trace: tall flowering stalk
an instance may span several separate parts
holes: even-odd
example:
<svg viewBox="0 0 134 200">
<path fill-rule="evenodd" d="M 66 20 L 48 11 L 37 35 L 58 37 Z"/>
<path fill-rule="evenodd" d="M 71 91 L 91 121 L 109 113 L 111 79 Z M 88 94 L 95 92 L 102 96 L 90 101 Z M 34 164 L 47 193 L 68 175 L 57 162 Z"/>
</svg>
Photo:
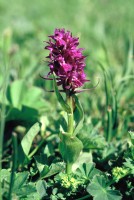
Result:
<svg viewBox="0 0 134 200">
<path fill-rule="evenodd" d="M 70 31 L 65 31 L 65 29 L 55 29 L 54 35 L 49 35 L 49 40 L 45 49 L 49 50 L 49 54 L 47 57 L 48 61 L 48 65 L 50 70 L 47 76 L 42 78 L 49 80 L 54 80 L 54 90 L 57 96 L 58 100 L 63 108 L 67 113 L 68 117 L 67 130 L 59 134 L 60 140 L 59 149 L 64 161 L 66 162 L 66 173 L 71 173 L 72 165 L 77 159 L 83 147 L 82 142 L 75 136 L 80 129 L 82 125 L 83 119 L 84 117 L 83 110 L 76 94 L 83 91 L 77 89 L 81 87 L 85 84 L 84 83 L 88 81 L 84 72 L 85 64 L 85 60 L 86 56 L 82 53 L 84 49 L 78 48 L 79 42 L 79 38 L 73 37 Z M 75 124 L 74 113 L 77 110 L 79 120 Z M 66 100 L 64 100 L 60 92 L 64 92 L 66 95 Z M 62 89 L 58 90 L 58 86 L 62 86 Z M 53 76 L 52 78 L 49 76 Z"/>
</svg>

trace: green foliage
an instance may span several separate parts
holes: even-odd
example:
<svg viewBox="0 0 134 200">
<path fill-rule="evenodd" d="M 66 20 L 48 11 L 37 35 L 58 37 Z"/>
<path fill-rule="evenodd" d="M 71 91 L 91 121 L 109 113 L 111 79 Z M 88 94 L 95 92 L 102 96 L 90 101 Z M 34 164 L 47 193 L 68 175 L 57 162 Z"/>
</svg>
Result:
<svg viewBox="0 0 134 200">
<path fill-rule="evenodd" d="M 5 102 L 6 103 L 7 117 L 7 121 L 14 120 L 14 121 L 17 120 L 19 124 L 20 121 L 28 122 L 29 121 L 31 125 L 37 121 L 38 121 L 40 115 L 45 111 L 49 110 L 50 106 L 48 102 L 46 102 L 43 98 L 43 93 L 42 89 L 39 88 L 34 86 L 28 87 L 24 80 L 16 80 L 8 87 L 7 92 L 7 98 Z M 0 104 L 2 104 L 2 100 L 0 97 Z M 31 98 L 31 94 L 32 92 L 32 96 Z"/>
<path fill-rule="evenodd" d="M 73 163 L 72 169 L 73 167 L 73 171 L 74 173 L 76 169 L 80 167 L 83 163 L 88 163 L 86 164 L 93 162 L 92 155 L 92 153 L 90 152 L 81 152 L 78 158 L 75 163 Z"/>
<path fill-rule="evenodd" d="M 78 132 L 78 137 L 82 142 L 85 150 L 88 149 L 99 149 L 104 148 L 106 144 L 105 140 L 103 136 L 99 134 L 97 129 L 93 128 L 92 124 L 88 124 L 88 126 L 87 124 L 79 134 Z"/>
<path fill-rule="evenodd" d="M 102 176 L 95 176 L 89 185 L 88 184 L 87 191 L 90 192 L 88 193 L 92 195 L 94 200 L 111 200 L 115 199 L 117 200 L 121 200 L 122 198 L 119 192 L 110 188 L 107 184 L 106 179 Z"/>
<path fill-rule="evenodd" d="M 31 107 L 29 108 L 38 109 L 41 111 L 45 111 L 41 109 L 44 108 L 44 104 L 48 104 L 44 99 L 40 98 L 43 97 L 43 91 L 39 88 L 34 86 L 30 87 L 27 86 L 25 82 L 25 80 L 16 80 L 10 85 L 8 89 L 7 98 L 9 102 L 9 106 L 10 105 L 14 108 L 19 109 L 17 110 L 22 110 L 22 106 Z M 32 93 L 32 99 L 31 96 L 31 91 Z"/>
<path fill-rule="evenodd" d="M 94 176 L 98 174 L 98 175 L 101 174 L 101 171 L 97 170 L 95 167 L 94 163 L 90 163 L 86 164 L 88 163 L 83 163 L 79 168 L 78 167 L 75 173 L 75 174 L 83 179 L 85 179 L 85 181 L 90 181 Z"/>
<path fill-rule="evenodd" d="M 83 147 L 82 143 L 77 137 L 73 136 L 71 137 L 64 133 L 61 136 L 61 142 L 59 144 L 59 149 L 64 161 L 67 163 L 73 164 L 77 159 Z"/>
<path fill-rule="evenodd" d="M 34 124 L 27 133 L 22 140 L 20 145 L 18 149 L 19 152 L 18 163 L 23 165 L 29 162 L 29 154 L 32 144 L 33 141 L 35 137 L 39 132 L 40 130 L 40 126 L 38 122 Z"/>
<path fill-rule="evenodd" d="M 29 199 L 30 196 L 35 196 L 36 192 L 36 189 L 35 184 L 28 181 L 29 173 L 27 171 L 23 172 L 15 173 L 15 177 L 13 185 L 12 198 L 27 199 Z M 3 194 L 6 198 L 7 196 L 7 190 L 9 186 L 9 182 L 10 172 L 9 174 L 8 170 L 4 170 L 2 171 L 6 174 L 4 176 L 4 173 L 1 179 L 1 182 L 3 186 Z"/>
<path fill-rule="evenodd" d="M 40 178 L 42 179 L 43 178 L 47 178 L 52 176 L 58 173 L 62 170 L 64 169 L 64 164 L 61 162 L 53 163 L 49 166 L 47 162 L 48 162 L 48 160 L 46 156 L 42 155 L 38 156 L 35 156 L 35 158 L 36 164 L 40 174 Z"/>
<path fill-rule="evenodd" d="M 75 116 L 76 119 L 77 117 L 77 122 L 76 126 L 74 130 L 74 135 L 75 135 L 79 132 L 83 125 L 84 117 L 84 112 L 80 102 L 77 96 L 75 95 L 73 95 L 73 96 L 75 100 L 75 106 L 76 106 L 74 114 Z"/>
<path fill-rule="evenodd" d="M 47 195 L 46 191 L 47 185 L 47 183 L 43 180 L 39 180 L 36 185 L 36 187 L 39 197 L 40 195 L 40 199 L 41 199 Z"/>
<path fill-rule="evenodd" d="M 127 161 L 123 163 L 127 171 L 127 174 L 132 174 L 134 177 L 134 160 L 130 158 L 126 158 L 125 160 Z"/>
<path fill-rule="evenodd" d="M 54 81 L 53 79 L 54 87 L 54 88 L 58 101 L 61 105 L 64 111 L 68 112 L 66 113 L 71 113 L 71 109 L 64 99 L 63 98 L 59 91 L 56 81 L 55 76 L 54 74 L 53 77 Z"/>
<path fill-rule="evenodd" d="M 10 180 L 9 181 L 10 176 L 10 172 L 6 169 L 2 169 L 0 172 L 0 178 L 2 179 L 0 179 L 2 183 L 4 181 L 9 182 Z"/>
</svg>

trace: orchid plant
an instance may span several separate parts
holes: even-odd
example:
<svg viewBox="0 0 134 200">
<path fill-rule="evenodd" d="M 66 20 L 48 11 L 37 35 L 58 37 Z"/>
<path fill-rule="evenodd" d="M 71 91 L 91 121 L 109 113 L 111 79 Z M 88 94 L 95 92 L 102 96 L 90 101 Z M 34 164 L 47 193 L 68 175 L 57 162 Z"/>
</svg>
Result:
<svg viewBox="0 0 134 200">
<path fill-rule="evenodd" d="M 64 110 L 67 114 L 68 118 L 67 125 L 67 130 L 62 131 L 59 135 L 60 139 L 59 148 L 61 154 L 66 164 L 66 172 L 67 174 L 71 173 L 73 164 L 77 159 L 83 147 L 82 142 L 77 138 L 77 134 L 82 126 L 84 117 L 83 109 L 77 96 L 77 92 L 78 93 L 91 89 L 83 89 L 79 90 L 78 88 L 82 87 L 86 82 L 91 81 L 86 78 L 86 75 L 84 69 L 86 65 L 85 62 L 86 56 L 83 55 L 83 48 L 78 48 L 79 42 L 79 38 L 73 37 L 71 32 L 64 29 L 55 29 L 54 35 L 49 35 L 49 40 L 45 49 L 49 50 L 49 54 L 46 58 L 48 59 L 48 65 L 50 70 L 47 76 L 41 77 L 47 80 L 53 80 L 54 84 L 54 90 L 48 92 L 55 92 L 58 100 Z M 65 101 L 60 92 L 64 92 L 66 95 L 66 99 Z M 75 116 L 75 112 L 77 112 L 77 121 L 76 123 Z M 61 89 L 58 89 L 60 85 Z M 50 76 L 54 76 L 51 78 Z"/>
</svg>

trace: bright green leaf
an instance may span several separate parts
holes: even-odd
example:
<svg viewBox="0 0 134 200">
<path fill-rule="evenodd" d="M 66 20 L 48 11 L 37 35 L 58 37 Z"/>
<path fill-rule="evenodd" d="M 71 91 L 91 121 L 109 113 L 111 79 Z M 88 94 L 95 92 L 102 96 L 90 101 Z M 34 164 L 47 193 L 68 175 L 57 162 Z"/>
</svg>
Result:
<svg viewBox="0 0 134 200">
<path fill-rule="evenodd" d="M 28 178 L 29 173 L 26 171 L 18 173 L 17 173 L 15 177 L 13 189 L 14 191 L 21 188 L 26 182 Z"/>
<path fill-rule="evenodd" d="M 43 177 L 46 178 L 52 176 L 62 171 L 63 169 L 64 171 L 64 164 L 61 162 L 57 162 L 59 163 L 52 163 L 49 169 L 49 172 Z"/>
<path fill-rule="evenodd" d="M 8 90 L 8 94 L 7 95 L 9 100 L 14 108 L 16 108 L 20 110 L 22 107 L 22 100 L 23 92 L 25 92 L 24 81 L 22 80 L 17 80 L 13 82 L 11 86 Z"/>
<path fill-rule="evenodd" d="M 26 156 L 28 156 L 28 155 L 30 151 L 30 149 L 32 145 L 32 143 L 35 137 L 38 133 L 40 130 L 40 126 L 38 122 L 34 124 L 27 133 L 22 140 L 21 143 L 22 148 Z"/>
<path fill-rule="evenodd" d="M 103 136 L 99 134 L 97 129 L 93 128 L 92 124 L 88 124 L 90 125 L 85 126 L 83 130 L 79 133 L 78 133 L 77 137 L 82 141 L 84 148 L 85 149 L 96 149 L 94 148 L 100 149 L 105 147 L 106 145 L 106 144 L 105 140 Z"/>
<path fill-rule="evenodd" d="M 20 145 L 18 149 L 19 152 L 18 163 L 23 165 L 24 164 L 28 163 L 30 159 L 28 156 L 29 155 L 30 149 L 32 145 L 32 143 L 35 137 L 38 133 L 40 130 L 40 126 L 38 122 L 34 124 L 26 134 L 23 138 Z"/>
<path fill-rule="evenodd" d="M 95 164 L 93 163 L 83 163 L 83 164 L 79 166 L 80 167 L 76 169 L 75 174 L 76 174 L 81 177 L 84 178 L 91 180 L 94 176 L 98 174 L 99 176 L 101 174 L 101 170 L 100 172 L 99 170 L 95 168 Z"/>
<path fill-rule="evenodd" d="M 107 187 L 107 182 L 105 178 L 102 176 L 98 176 L 98 175 L 94 177 L 89 185 L 88 184 L 87 190 L 89 193 L 90 194 L 93 196 L 93 200 L 116 200 L 114 199 L 118 200 L 121 200 L 122 198 L 119 192 L 120 191 L 118 191 L 111 189 L 108 185 Z"/>
<path fill-rule="evenodd" d="M 22 197 L 27 197 L 29 194 L 31 196 L 33 192 L 33 195 L 36 191 L 35 184 L 33 183 L 29 183 L 27 184 L 26 184 L 17 190 L 16 190 L 15 194 L 16 192 L 17 196 Z"/>
<path fill-rule="evenodd" d="M 2 182 L 4 180 L 7 182 L 11 181 L 10 180 L 10 172 L 6 169 L 2 169 L 0 172 L 0 181 Z"/>
<path fill-rule="evenodd" d="M 46 191 L 47 185 L 45 181 L 43 180 L 39 180 L 36 185 L 36 188 L 39 195 L 41 199 L 47 195 Z"/>
<path fill-rule="evenodd" d="M 72 170 L 74 171 L 78 168 L 84 163 L 92 163 L 92 153 L 90 152 L 81 152 L 78 158 L 74 164 L 73 163 Z"/>
</svg>

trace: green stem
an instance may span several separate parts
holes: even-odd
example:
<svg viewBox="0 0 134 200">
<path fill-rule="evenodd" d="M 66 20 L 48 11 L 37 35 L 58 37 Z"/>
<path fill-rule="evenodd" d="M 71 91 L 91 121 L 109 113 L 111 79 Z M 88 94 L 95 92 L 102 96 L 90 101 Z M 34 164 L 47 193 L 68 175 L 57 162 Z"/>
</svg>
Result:
<svg viewBox="0 0 134 200">
<path fill-rule="evenodd" d="M 17 145 L 17 136 L 14 132 L 12 136 L 13 146 L 13 161 L 11 174 L 10 183 L 9 192 L 8 196 L 8 200 L 11 200 L 12 198 L 12 193 L 14 182 L 15 172 L 17 165 L 17 156 L 18 158 L 17 153 L 17 148 L 18 150 Z"/>
<path fill-rule="evenodd" d="M 111 107 L 108 107 L 107 113 L 108 119 L 108 124 L 107 137 L 107 141 L 110 142 L 112 138 L 112 112 Z"/>
<path fill-rule="evenodd" d="M 70 163 L 66 163 L 66 172 L 68 175 L 71 174 L 72 170 L 72 164 Z"/>
<path fill-rule="evenodd" d="M 68 127 L 67 131 L 72 137 L 74 129 L 73 125 L 74 123 L 73 110 L 73 101 L 72 96 L 68 96 L 67 94 L 67 102 L 71 109 L 71 113 L 68 113 Z"/>
<path fill-rule="evenodd" d="M 67 132 L 70 136 L 70 138 L 73 134 L 74 130 L 74 123 L 73 108 L 73 100 L 72 96 L 68 95 L 67 96 L 67 103 L 70 107 L 71 109 L 71 113 L 68 113 L 68 125 Z M 66 163 L 66 173 L 69 174 L 72 172 L 72 164 L 68 163 Z"/>
<path fill-rule="evenodd" d="M 89 199 L 90 196 L 91 198 L 91 195 L 86 195 L 86 196 L 76 199 L 79 200 Z"/>
<path fill-rule="evenodd" d="M 8 47 L 7 44 L 7 38 L 3 38 L 3 72 L 2 72 L 4 77 L 3 78 L 3 86 L 0 92 L 1 92 L 2 96 L 2 105 L 0 111 L 0 122 L 1 120 L 0 125 L 0 172 L 2 169 L 2 162 L 3 146 L 3 141 L 4 135 L 5 123 L 6 107 L 6 95 L 8 83 L 9 75 L 9 70 L 8 61 L 9 63 L 7 52 Z M 2 185 L 0 180 L 0 200 L 2 200 Z"/>
</svg>

